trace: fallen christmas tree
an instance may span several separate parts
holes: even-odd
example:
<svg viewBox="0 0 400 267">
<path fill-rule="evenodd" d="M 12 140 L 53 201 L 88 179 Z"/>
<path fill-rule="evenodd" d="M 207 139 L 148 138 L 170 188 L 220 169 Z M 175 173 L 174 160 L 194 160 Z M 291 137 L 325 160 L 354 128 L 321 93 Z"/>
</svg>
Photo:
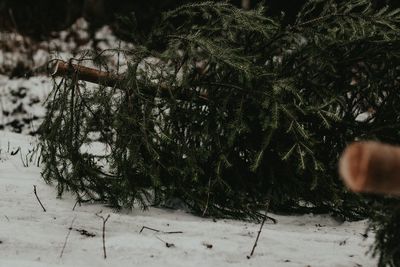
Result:
<svg viewBox="0 0 400 267">
<path fill-rule="evenodd" d="M 265 17 L 263 7 L 246 12 L 225 3 L 208 2 L 186 5 L 165 14 L 146 42 L 136 44 L 134 49 L 125 52 L 128 57 L 128 69 L 123 75 L 109 74 L 97 80 L 96 88 L 81 82 L 83 69 L 66 64 L 66 76 L 56 83 L 48 104 L 48 113 L 40 130 L 43 153 L 43 176 L 47 182 L 56 181 L 60 196 L 66 190 L 74 192 L 79 200 L 96 200 L 108 202 L 115 207 L 166 205 L 170 199 L 180 199 L 192 211 L 200 215 L 209 216 L 258 219 L 266 202 L 274 212 L 330 212 L 345 218 L 363 218 L 371 213 L 369 200 L 348 192 L 337 176 L 337 160 L 347 143 L 359 139 L 375 139 L 394 144 L 400 141 L 399 85 L 400 31 L 400 11 L 387 9 L 374 10 L 367 0 L 346 1 L 309 1 L 300 12 L 294 25 L 282 26 L 280 21 Z M 92 62 L 103 70 L 108 68 L 100 55 L 93 55 Z M 381 265 L 391 261 L 388 257 Z M 73 64 L 84 64 L 79 60 Z"/>
</svg>

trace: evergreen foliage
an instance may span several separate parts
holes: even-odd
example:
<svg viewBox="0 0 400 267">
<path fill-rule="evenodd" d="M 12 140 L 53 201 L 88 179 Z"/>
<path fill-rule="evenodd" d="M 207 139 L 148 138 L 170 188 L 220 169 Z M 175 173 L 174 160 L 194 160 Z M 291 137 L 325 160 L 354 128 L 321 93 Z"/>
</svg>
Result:
<svg viewBox="0 0 400 267">
<path fill-rule="evenodd" d="M 267 18 L 262 6 L 254 10 L 244 11 L 224 2 L 202 2 L 186 5 L 166 13 L 147 40 L 126 53 L 129 58 L 129 66 L 121 82 L 113 88 L 100 85 L 94 88 L 80 82 L 77 72 L 56 84 L 49 99 L 47 116 L 41 128 L 44 166 L 43 177 L 48 182 L 56 181 L 60 196 L 66 190 L 74 192 L 79 200 L 93 199 L 107 202 L 116 207 L 139 205 L 165 205 L 169 199 L 179 198 L 194 212 L 200 215 L 258 219 L 266 201 L 271 200 L 270 209 L 279 212 L 331 212 L 346 218 L 361 218 L 369 213 L 365 200 L 345 190 L 337 174 L 337 159 L 348 142 L 361 139 L 376 139 L 390 143 L 400 143 L 400 106 L 399 81 L 400 73 L 400 10 L 385 8 L 375 11 L 368 0 L 332 1 L 309 0 L 299 13 L 295 23 L 283 27 L 281 21 Z M 94 55 L 92 59 L 99 67 L 106 68 L 100 56 Z M 103 145 L 105 153 L 95 153 L 93 145 Z M 387 226 L 399 231 L 392 221 Z M 382 265 L 392 260 L 385 256 Z M 363 121 L 359 114 L 369 115 Z"/>
<path fill-rule="evenodd" d="M 375 211 L 369 227 L 370 233 L 372 230 L 375 234 L 375 243 L 371 250 L 373 256 L 378 258 L 378 266 L 383 267 L 387 266 L 394 267 L 400 266 L 400 248 L 398 241 L 400 238 L 400 203 L 398 198 L 389 198 L 378 204 L 375 202 Z"/>
</svg>

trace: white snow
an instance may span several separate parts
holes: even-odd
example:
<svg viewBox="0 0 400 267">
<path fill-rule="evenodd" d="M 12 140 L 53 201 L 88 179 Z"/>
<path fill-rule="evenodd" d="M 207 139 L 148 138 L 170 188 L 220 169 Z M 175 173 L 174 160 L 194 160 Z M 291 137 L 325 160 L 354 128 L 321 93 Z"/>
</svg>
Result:
<svg viewBox="0 0 400 267">
<path fill-rule="evenodd" d="M 0 131 L 0 266 L 14 267 L 59 266 L 83 267 L 92 266 L 175 266 L 309 266 L 328 267 L 376 266 L 376 260 L 364 255 L 373 241 L 373 235 L 364 240 L 363 235 L 367 221 L 339 223 L 328 216 L 316 216 L 312 215 L 292 216 L 270 215 L 278 220 L 277 224 L 267 223 L 264 227 L 254 255 L 251 259 L 245 258 L 250 252 L 259 228 L 258 224 L 240 221 L 206 219 L 193 216 L 184 212 L 152 208 L 148 211 L 142 211 L 136 208 L 128 211 L 116 212 L 104 206 L 96 204 L 85 204 L 72 211 L 75 201 L 72 196 L 65 196 L 61 199 L 57 199 L 55 185 L 46 185 L 40 175 L 41 168 L 35 166 L 37 154 L 33 156 L 27 167 L 25 154 L 36 147 L 37 141 L 34 137 Z M 106 239 L 107 259 L 103 259 L 102 242 L 102 220 L 94 214 L 101 211 L 103 216 L 111 215 L 106 225 Z M 139 233 L 143 225 L 163 231 L 183 231 L 179 234 L 166 234 L 145 230 Z M 33 185 L 37 185 L 37 194 L 48 212 L 43 212 L 33 192 Z M 73 219 L 74 221 L 62 257 L 60 255 Z M 97 236 L 91 237 L 81 235 L 76 229 L 85 230 Z M 168 248 L 160 239 L 175 245 Z M 12 156 L 19 146 L 21 151 Z M 206 244 L 211 244 L 213 248 L 207 248 Z"/>
</svg>

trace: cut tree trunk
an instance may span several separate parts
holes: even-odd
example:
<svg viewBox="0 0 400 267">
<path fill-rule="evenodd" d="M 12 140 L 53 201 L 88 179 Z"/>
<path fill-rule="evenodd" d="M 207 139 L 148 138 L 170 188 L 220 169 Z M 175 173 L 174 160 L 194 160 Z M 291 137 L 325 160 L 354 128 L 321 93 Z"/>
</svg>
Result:
<svg viewBox="0 0 400 267">
<path fill-rule="evenodd" d="M 52 65 L 50 69 L 51 69 L 51 75 L 55 77 L 59 76 L 64 77 L 73 77 L 73 75 L 76 75 L 77 79 L 93 83 L 100 84 L 110 87 L 118 87 L 122 80 L 120 77 L 111 73 L 91 68 L 76 64 L 68 63 L 64 61 L 60 60 L 56 60 Z"/>
<path fill-rule="evenodd" d="M 340 173 L 348 187 L 355 192 L 365 192 L 400 195 L 400 147 L 393 146 L 376 142 L 355 142 L 347 147 L 341 157 L 339 165 Z"/>
<path fill-rule="evenodd" d="M 58 76 L 65 77 L 75 77 L 76 79 L 85 81 L 110 87 L 113 87 L 124 90 L 123 85 L 124 77 L 107 72 L 84 66 L 70 63 L 60 60 L 55 60 L 50 67 L 51 74 L 54 78 Z M 178 100 L 193 100 L 193 91 L 189 88 L 175 88 L 173 91 L 166 86 L 157 84 L 143 84 L 144 91 L 143 93 L 156 96 L 165 97 L 172 97 Z M 208 96 L 207 92 L 195 92 L 195 98 L 197 102 L 203 103 L 208 102 Z"/>
</svg>

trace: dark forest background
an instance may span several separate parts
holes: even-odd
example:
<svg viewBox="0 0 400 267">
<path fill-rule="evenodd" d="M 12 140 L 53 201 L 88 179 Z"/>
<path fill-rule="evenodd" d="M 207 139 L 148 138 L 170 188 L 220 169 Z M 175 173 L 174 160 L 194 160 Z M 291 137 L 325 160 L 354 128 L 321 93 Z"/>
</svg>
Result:
<svg viewBox="0 0 400 267">
<path fill-rule="evenodd" d="M 157 0 L 138 1 L 126 0 L 67 0 L 63 1 L 45 0 L 0 0 L 0 31 L 16 31 L 24 35 L 32 37 L 35 39 L 44 39 L 54 31 L 62 30 L 70 26 L 78 17 L 84 17 L 90 24 L 90 26 L 93 31 L 105 24 L 112 25 L 118 33 L 117 20 L 119 16 L 131 16 L 133 13 L 137 22 L 138 30 L 144 35 L 150 31 L 152 25 L 160 18 L 160 14 L 164 11 L 172 9 L 180 5 L 192 2 L 199 2 L 191 0 L 165 0 L 161 1 Z M 264 0 L 268 7 L 267 15 L 274 17 L 283 17 L 285 23 L 290 24 L 294 19 L 300 8 L 307 1 L 303 0 Z M 252 8 L 263 1 L 257 0 L 229 0 L 229 2 L 239 7 L 248 8 Z M 388 4 L 394 7 L 400 7 L 400 1 L 396 0 L 373 0 L 375 7 L 381 7 Z"/>
</svg>

